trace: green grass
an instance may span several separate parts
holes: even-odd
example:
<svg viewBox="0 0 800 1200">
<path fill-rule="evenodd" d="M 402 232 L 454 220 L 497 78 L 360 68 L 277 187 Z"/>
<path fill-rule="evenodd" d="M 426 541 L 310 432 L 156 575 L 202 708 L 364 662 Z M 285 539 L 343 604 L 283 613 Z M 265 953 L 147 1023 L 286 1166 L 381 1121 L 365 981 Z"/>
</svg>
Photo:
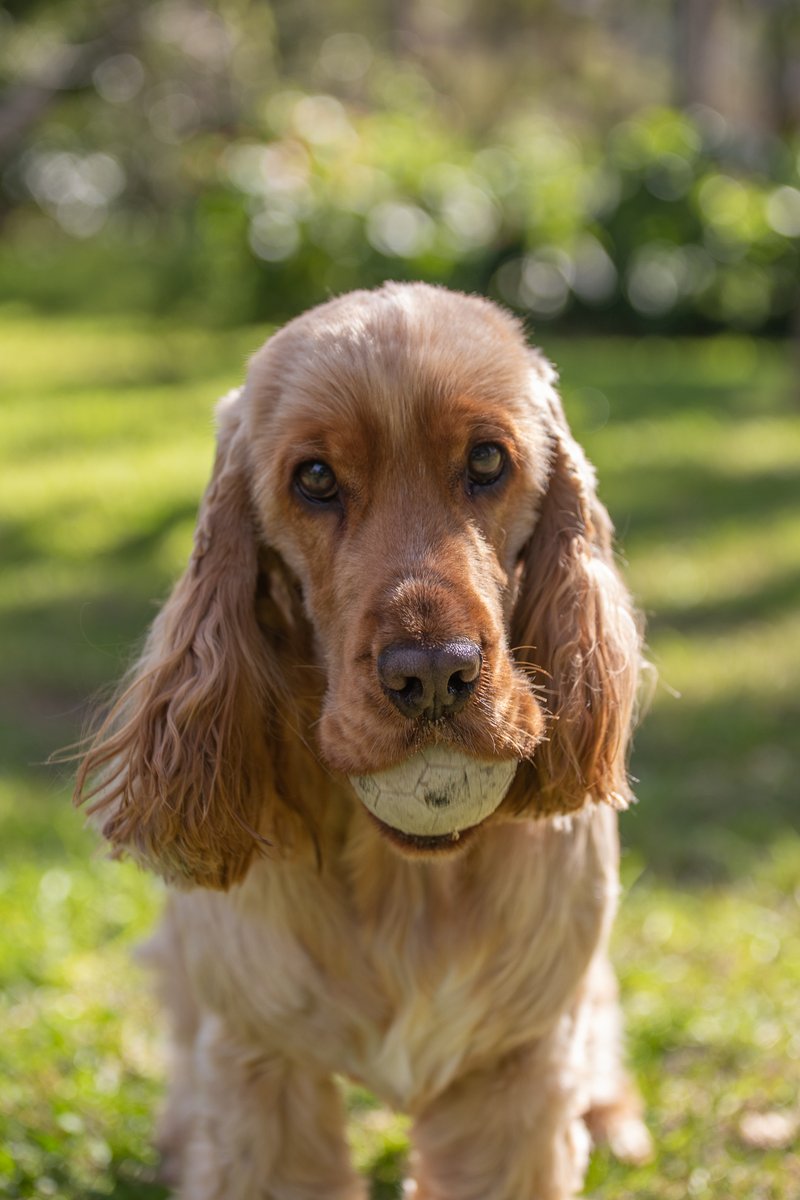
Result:
<svg viewBox="0 0 800 1200">
<path fill-rule="evenodd" d="M 596 1153 L 587 1189 L 604 1200 L 722 1196 L 747 1200 L 794 1200 L 800 1192 L 800 1148 L 756 1149 L 739 1128 L 748 1112 L 796 1112 L 799 1092 L 800 859 L 797 731 L 800 719 L 800 423 L 786 348 L 722 337 L 702 343 L 569 342 L 546 347 L 560 363 L 568 412 L 600 471 L 603 494 L 620 532 L 631 586 L 648 615 L 650 655 L 659 672 L 650 713 L 637 738 L 633 767 L 642 803 L 622 819 L 626 894 L 614 941 L 629 1026 L 630 1055 L 648 1101 L 648 1118 L 659 1148 L 657 1163 L 633 1172 Z M 241 378 L 244 361 L 264 331 L 225 333 L 86 319 L 40 321 L 10 310 L 0 317 L 0 918 L 0 1196 L 160 1200 L 149 1139 L 163 1077 L 163 1039 L 144 975 L 131 960 L 131 946 L 145 937 L 160 907 L 160 885 L 131 867 L 107 863 L 69 804 L 69 771 L 43 765 L 51 751 L 78 736 L 90 694 L 117 677 L 189 550 L 194 513 L 212 455 L 211 404 Z M 380 1200 L 396 1195 L 408 1125 L 360 1092 L 350 1091 L 353 1147 Z"/>
</svg>

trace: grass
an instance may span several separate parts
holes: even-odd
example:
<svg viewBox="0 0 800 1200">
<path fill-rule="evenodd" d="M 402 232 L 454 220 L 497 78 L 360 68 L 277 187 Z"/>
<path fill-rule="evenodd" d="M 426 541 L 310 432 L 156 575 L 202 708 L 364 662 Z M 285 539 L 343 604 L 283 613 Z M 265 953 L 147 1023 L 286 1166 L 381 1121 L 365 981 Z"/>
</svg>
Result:
<svg viewBox="0 0 800 1200">
<path fill-rule="evenodd" d="M 641 804 L 623 819 L 625 897 L 615 937 L 615 957 L 623 984 L 632 1062 L 645 1092 L 659 1159 L 647 1168 L 628 1170 L 597 1152 L 586 1189 L 603 1200 L 721 1196 L 744 1200 L 793 1200 L 800 1192 L 800 1152 L 786 1133 L 771 1150 L 747 1128 L 748 1114 L 776 1112 L 794 1120 L 800 1083 L 800 1038 L 796 1018 L 800 974 L 797 728 L 800 722 L 800 431 L 787 349 L 746 339 L 720 338 L 700 343 L 569 342 L 546 347 L 561 364 L 567 409 L 600 472 L 603 493 L 621 533 L 632 587 L 649 618 L 649 645 L 660 678 L 632 760 Z M 211 464 L 211 402 L 241 377 L 244 360 L 264 334 L 255 328 L 229 333 L 85 319 L 40 321 L 10 310 L 0 315 L 0 835 L 0 1008 L 7 1035 L 0 1047 L 0 1196 L 160 1200 L 149 1139 L 163 1076 L 163 1038 L 145 980 L 129 954 L 156 919 L 160 885 L 134 868 L 106 863 L 69 804 L 67 773 L 42 765 L 50 752 L 78 735 L 88 696 L 119 674 L 188 551 L 196 503 Z M 397 1195 L 408 1125 L 362 1092 L 349 1091 L 353 1149 L 379 1200 Z"/>
</svg>

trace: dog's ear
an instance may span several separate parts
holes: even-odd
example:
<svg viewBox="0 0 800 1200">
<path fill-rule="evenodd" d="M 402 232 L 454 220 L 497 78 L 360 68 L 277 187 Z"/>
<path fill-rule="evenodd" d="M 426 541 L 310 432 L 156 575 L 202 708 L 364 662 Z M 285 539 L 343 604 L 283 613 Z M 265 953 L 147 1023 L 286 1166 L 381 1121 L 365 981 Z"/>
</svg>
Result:
<svg viewBox="0 0 800 1200">
<path fill-rule="evenodd" d="M 119 853 L 127 851 L 177 884 L 226 888 L 243 877 L 254 854 L 271 839 L 277 805 L 270 726 L 280 682 L 278 660 L 256 618 L 256 596 L 259 580 L 259 542 L 248 482 L 247 449 L 242 413 L 243 395 L 234 393 L 219 408 L 218 446 L 213 474 L 201 504 L 190 563 L 153 624 L 141 658 L 129 675 L 113 708 L 93 740 L 77 774 L 76 798 L 92 800 L 89 811 L 102 819 L 102 831 Z"/>
<path fill-rule="evenodd" d="M 607 512 L 596 496 L 594 470 L 572 436 L 550 376 L 539 366 L 533 377 L 537 404 L 542 408 L 552 447 L 549 478 L 534 531 L 522 554 L 518 596 L 512 622 L 512 645 L 520 648 L 516 658 L 533 666 L 534 681 L 549 715 L 546 738 L 536 749 L 532 764 L 522 766 L 516 792 L 518 807 L 541 813 L 566 812 L 580 807 L 589 797 L 623 807 L 630 801 L 626 762 L 640 659 L 640 636 L 628 593 L 614 565 L 612 546 L 613 529 Z"/>
</svg>

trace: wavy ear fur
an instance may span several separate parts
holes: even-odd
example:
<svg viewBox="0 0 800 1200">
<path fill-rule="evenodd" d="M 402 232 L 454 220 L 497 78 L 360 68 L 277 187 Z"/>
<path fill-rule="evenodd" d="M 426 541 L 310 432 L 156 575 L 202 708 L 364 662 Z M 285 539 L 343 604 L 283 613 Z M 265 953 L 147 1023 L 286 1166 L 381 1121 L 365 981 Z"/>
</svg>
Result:
<svg viewBox="0 0 800 1200">
<path fill-rule="evenodd" d="M 235 393 L 220 405 L 218 447 L 212 478 L 202 501 L 191 561 L 154 623 L 140 661 L 134 667 L 110 713 L 94 739 L 77 775 L 76 798 L 93 800 L 89 811 L 103 818 L 102 831 L 120 853 L 127 850 L 175 883 L 225 889 L 243 877 L 255 852 L 267 842 L 264 823 L 277 803 L 268 728 L 279 678 L 277 661 L 255 616 L 260 553 L 249 491 L 240 393 Z"/>
<path fill-rule="evenodd" d="M 570 433 L 558 396 L 547 381 L 546 406 L 552 442 L 552 460 L 548 486 L 534 533 L 524 551 L 518 599 L 512 621 L 512 645 L 520 647 L 517 658 L 534 666 L 534 677 L 550 717 L 546 739 L 537 747 L 532 764 L 519 770 L 519 806 L 541 813 L 573 811 L 589 797 L 623 807 L 632 799 L 625 765 L 641 654 L 640 634 L 629 596 L 613 562 L 611 519 L 596 495 L 594 471 Z M 541 394 L 542 376 L 534 385 Z"/>
</svg>

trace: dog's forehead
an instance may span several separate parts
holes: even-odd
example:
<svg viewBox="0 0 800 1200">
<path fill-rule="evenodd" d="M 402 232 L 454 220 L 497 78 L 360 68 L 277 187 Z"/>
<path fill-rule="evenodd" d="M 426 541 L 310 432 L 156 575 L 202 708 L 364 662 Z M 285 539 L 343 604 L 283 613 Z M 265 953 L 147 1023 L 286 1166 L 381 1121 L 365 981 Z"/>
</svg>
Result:
<svg viewBox="0 0 800 1200">
<path fill-rule="evenodd" d="M 396 286 L 372 293 L 354 293 L 312 311 L 290 323 L 252 360 L 250 389 L 254 428 L 269 426 L 276 433 L 288 424 L 307 432 L 316 427 L 320 433 L 348 430 L 366 437 L 380 437 L 399 447 L 428 427 L 442 433 L 480 419 L 517 421 L 530 418 L 531 358 L 517 321 L 485 300 L 420 285 Z"/>
</svg>

